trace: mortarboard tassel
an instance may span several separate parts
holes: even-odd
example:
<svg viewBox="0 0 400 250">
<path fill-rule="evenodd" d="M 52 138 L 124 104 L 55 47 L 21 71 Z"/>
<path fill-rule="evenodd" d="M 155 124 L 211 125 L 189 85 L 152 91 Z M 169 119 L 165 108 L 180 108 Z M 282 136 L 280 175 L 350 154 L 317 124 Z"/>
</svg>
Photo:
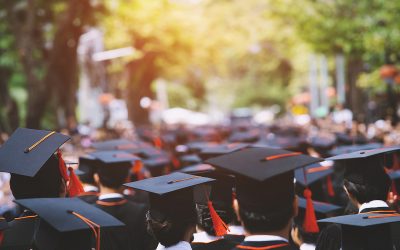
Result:
<svg viewBox="0 0 400 250">
<path fill-rule="evenodd" d="M 162 141 L 160 137 L 155 137 L 153 140 L 153 142 L 156 148 L 161 149 L 162 147 Z"/>
<path fill-rule="evenodd" d="M 69 177 L 67 173 L 67 168 L 64 160 L 63 159 L 62 154 L 60 149 L 58 149 L 57 152 L 57 156 L 59 160 L 59 167 L 60 173 L 65 182 L 67 182 L 69 181 Z"/>
<path fill-rule="evenodd" d="M 141 161 L 140 160 L 136 160 L 138 161 L 135 161 L 132 167 L 132 173 L 134 173 L 137 179 L 137 180 L 141 180 L 145 178 L 144 177 L 142 173 L 143 165 Z"/>
<path fill-rule="evenodd" d="M 212 202 L 209 199 L 208 201 L 208 206 L 210 213 L 211 218 L 213 223 L 213 226 L 215 233 L 216 236 L 222 236 L 226 234 L 229 230 L 227 225 L 225 223 L 220 217 L 217 213 L 213 206 Z"/>
<path fill-rule="evenodd" d="M 68 191 L 69 197 L 74 197 L 84 192 L 83 186 L 82 185 L 79 179 L 76 175 L 73 168 L 69 166 L 70 178 L 68 185 Z"/>
<path fill-rule="evenodd" d="M 92 231 L 94 235 L 96 242 L 96 250 L 100 250 L 101 236 L 101 230 L 100 226 L 89 219 L 80 214 L 73 211 L 67 211 L 70 213 L 74 215 L 78 218 L 82 220 L 83 222 L 87 224 Z"/>
<path fill-rule="evenodd" d="M 335 192 L 333 187 L 332 180 L 330 175 L 328 175 L 327 178 L 326 182 L 328 194 L 330 197 L 334 197 L 335 196 Z"/>
<path fill-rule="evenodd" d="M 306 208 L 304 221 L 303 226 L 303 230 L 304 228 L 305 232 L 312 233 L 317 233 L 319 232 L 319 228 L 317 222 L 315 213 L 312 201 L 312 194 L 311 190 L 307 187 L 304 191 L 304 196 L 306 199 Z"/>
</svg>

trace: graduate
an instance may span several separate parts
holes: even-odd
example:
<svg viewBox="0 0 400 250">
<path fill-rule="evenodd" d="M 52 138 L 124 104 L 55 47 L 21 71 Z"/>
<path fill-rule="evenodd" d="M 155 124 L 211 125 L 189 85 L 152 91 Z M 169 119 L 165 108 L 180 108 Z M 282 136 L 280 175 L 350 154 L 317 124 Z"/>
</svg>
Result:
<svg viewBox="0 0 400 250">
<path fill-rule="evenodd" d="M 135 156 L 126 152 L 116 151 L 99 151 L 90 154 L 98 160 L 97 169 L 94 178 L 100 189 L 99 195 L 95 205 L 99 208 L 123 222 L 127 227 L 104 231 L 105 236 L 102 239 L 102 249 L 107 250 L 124 250 L 144 250 L 149 249 L 153 250 L 157 244 L 147 232 L 145 222 L 147 207 L 142 204 L 136 203 L 126 199 L 122 193 L 123 189 L 123 183 L 127 180 L 134 161 L 140 160 Z"/>
<path fill-rule="evenodd" d="M 190 244 L 193 239 L 193 235 L 196 231 L 197 216 L 196 211 L 195 200 L 200 199 L 204 199 L 208 189 L 202 185 L 214 180 L 209 178 L 191 175 L 183 173 L 173 173 L 171 174 L 142 180 L 125 184 L 126 186 L 137 189 L 146 191 L 150 193 L 150 207 L 147 216 L 148 229 L 159 243 L 157 250 L 191 250 L 192 248 Z"/>
<path fill-rule="evenodd" d="M 79 165 L 78 169 L 82 172 L 79 174 L 77 173 L 82 184 L 84 189 L 84 192 L 79 195 L 78 197 L 88 203 L 92 204 L 96 202 L 98 198 L 99 193 L 99 189 L 95 182 L 94 177 L 94 175 L 96 172 L 97 159 L 92 156 L 88 155 L 84 155 L 84 156 L 79 157 Z"/>
<path fill-rule="evenodd" d="M 344 189 L 348 196 L 350 201 L 358 210 L 358 214 L 371 213 L 380 213 L 384 214 L 393 212 L 386 202 L 390 187 L 391 181 L 384 169 L 385 164 L 384 160 L 386 154 L 398 151 L 400 148 L 383 148 L 373 150 L 359 151 L 351 153 L 339 155 L 327 159 L 330 160 L 339 161 L 345 164 Z M 341 227 L 334 224 L 329 226 L 321 232 L 317 244 L 319 247 L 316 249 L 323 249 L 332 245 L 338 246 L 342 239 Z"/>
<path fill-rule="evenodd" d="M 77 177 L 74 173 L 72 168 L 70 168 L 70 175 L 68 175 L 65 163 L 58 148 L 67 141 L 70 137 L 54 132 L 19 128 L 13 133 L 9 139 L 0 149 L 0 171 L 11 173 L 10 186 L 13 196 L 17 199 L 40 198 L 52 198 L 78 195 L 83 189 Z M 24 209 L 19 216 L 9 223 L 10 228 L 4 232 L 4 237 L 0 248 L 7 249 L 29 249 L 37 247 L 37 243 L 34 237 L 41 230 L 39 220 L 36 214 L 28 209 Z"/>
<path fill-rule="evenodd" d="M 294 189 L 294 169 L 322 161 L 322 159 L 310 157 L 302 154 L 279 149 L 261 148 L 247 148 L 240 151 L 214 158 L 209 159 L 207 163 L 236 175 L 237 180 L 236 193 L 235 210 L 241 221 L 246 232 L 246 238 L 234 248 L 235 250 L 246 249 L 293 249 L 289 242 L 289 236 L 292 226 L 292 219 L 298 215 L 298 201 Z M 311 192 L 308 197 L 311 198 Z"/>
</svg>

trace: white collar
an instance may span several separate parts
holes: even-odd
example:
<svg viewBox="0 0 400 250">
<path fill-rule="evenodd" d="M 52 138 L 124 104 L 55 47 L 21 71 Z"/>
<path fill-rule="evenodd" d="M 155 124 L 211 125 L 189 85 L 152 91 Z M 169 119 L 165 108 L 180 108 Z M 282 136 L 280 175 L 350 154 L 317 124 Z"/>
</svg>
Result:
<svg viewBox="0 0 400 250">
<path fill-rule="evenodd" d="M 242 226 L 234 225 L 230 225 L 229 228 L 229 234 L 236 235 L 245 235 L 245 232 L 243 227 Z"/>
<path fill-rule="evenodd" d="M 85 192 L 97 192 L 99 191 L 97 187 L 92 185 L 84 185 L 83 189 L 84 189 Z"/>
<path fill-rule="evenodd" d="M 159 244 L 156 250 L 192 250 L 190 243 L 189 243 L 185 241 L 181 241 L 176 244 L 172 246 L 168 247 L 164 247 L 163 245 Z"/>
<path fill-rule="evenodd" d="M 121 194 L 117 193 L 108 193 L 110 194 L 106 194 L 100 195 L 98 199 L 100 200 L 109 199 L 119 198 L 123 198 L 125 197 Z"/>
<path fill-rule="evenodd" d="M 244 240 L 245 241 L 257 242 L 264 241 L 283 241 L 288 242 L 288 240 L 282 237 L 273 235 L 249 235 L 251 236 L 246 236 Z"/>
<path fill-rule="evenodd" d="M 202 232 L 201 232 L 193 234 L 194 238 L 193 243 L 209 243 L 220 239 L 223 237 L 221 237 L 210 235 L 206 232 L 204 231 Z"/>
<path fill-rule="evenodd" d="M 315 250 L 316 246 L 313 244 L 307 243 L 303 243 L 302 245 L 301 243 L 300 250 Z"/>
<path fill-rule="evenodd" d="M 371 208 L 388 207 L 387 203 L 381 200 L 373 200 L 369 202 L 367 202 L 362 204 L 359 209 L 359 214 L 362 210 L 366 209 Z"/>
</svg>

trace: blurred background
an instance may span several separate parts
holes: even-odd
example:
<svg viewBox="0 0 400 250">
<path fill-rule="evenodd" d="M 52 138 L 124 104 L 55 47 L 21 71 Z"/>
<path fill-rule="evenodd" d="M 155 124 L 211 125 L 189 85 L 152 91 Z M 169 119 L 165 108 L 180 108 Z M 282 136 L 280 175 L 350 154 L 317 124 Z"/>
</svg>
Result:
<svg viewBox="0 0 400 250">
<path fill-rule="evenodd" d="M 352 1 L 340 0 L 99 0 L 0 0 L 0 132 L 9 134 L 19 126 L 33 128 L 78 130 L 82 133 L 89 128 L 174 124 L 201 125 L 223 123 L 229 117 L 249 117 L 259 124 L 270 124 L 277 116 L 289 114 L 299 117 L 299 122 L 304 123 L 313 118 L 325 118 L 332 111 L 343 111 L 338 119 L 368 123 L 383 119 L 397 125 L 400 76 L 396 67 L 400 59 L 399 1 L 369 0 Z"/>
</svg>

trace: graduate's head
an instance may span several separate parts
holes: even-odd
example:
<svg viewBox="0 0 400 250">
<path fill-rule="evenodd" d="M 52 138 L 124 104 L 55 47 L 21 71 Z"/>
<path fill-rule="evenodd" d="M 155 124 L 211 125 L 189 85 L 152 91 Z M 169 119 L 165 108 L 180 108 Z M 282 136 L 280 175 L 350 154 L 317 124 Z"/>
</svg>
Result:
<svg viewBox="0 0 400 250">
<path fill-rule="evenodd" d="M 196 189 L 198 185 L 212 181 L 212 179 L 180 173 L 175 173 L 167 175 L 147 179 L 126 184 L 125 185 L 131 188 L 142 190 L 150 193 L 150 208 L 147 214 L 147 224 L 149 233 L 159 242 L 164 246 L 168 247 L 176 244 L 180 241 L 190 241 L 196 228 L 197 217 L 195 205 L 195 194 L 199 194 Z M 205 187 L 199 186 L 198 188 L 202 190 Z"/>
<path fill-rule="evenodd" d="M 98 159 L 96 166 L 97 166 L 95 175 L 94 173 L 95 180 L 99 185 L 110 189 L 119 190 L 122 186 L 127 180 L 130 174 L 130 170 L 132 167 L 132 162 L 138 158 L 131 154 L 119 151 L 100 151 L 98 152 L 91 153 L 91 155 Z"/>
<path fill-rule="evenodd" d="M 89 156 L 83 156 L 79 158 L 79 170 L 83 171 L 82 172 L 79 176 L 80 181 L 84 184 L 95 185 L 96 185 L 96 183 L 94 179 L 94 174 L 98 171 L 96 171 L 98 164 L 99 164 L 97 159 L 93 157 L 88 155 Z"/>
<path fill-rule="evenodd" d="M 267 148 L 247 148 L 240 151 L 211 159 L 207 161 L 207 163 L 236 174 L 237 179 L 236 186 L 236 196 L 235 209 L 246 231 L 253 234 L 273 232 L 284 230 L 289 231 L 292 219 L 297 215 L 298 204 L 294 189 L 294 169 L 320 161 L 321 159 L 311 157 L 294 152 L 284 150 Z"/>
<path fill-rule="evenodd" d="M 248 180 L 239 179 L 237 187 L 237 196 L 238 206 L 237 211 L 245 229 L 252 234 L 271 232 L 282 230 L 289 225 L 293 217 L 297 216 L 297 199 L 294 193 L 293 171 L 273 177 L 263 182 L 256 182 Z"/>
<path fill-rule="evenodd" d="M 351 200 L 356 203 L 361 204 L 375 200 L 386 200 L 389 191 L 390 183 L 390 179 L 385 171 L 383 166 L 383 162 L 382 158 L 378 156 L 375 156 L 364 159 L 352 160 L 346 162 L 346 169 L 344 179 L 344 187 Z"/>
<path fill-rule="evenodd" d="M 65 184 L 60 173 L 58 164 L 59 164 L 58 158 L 53 154 L 47 161 L 40 169 L 34 177 L 27 176 L 15 174 L 11 174 L 10 187 L 14 197 L 17 199 L 36 198 L 50 198 L 63 196 L 61 195 L 65 193 Z"/>
</svg>

